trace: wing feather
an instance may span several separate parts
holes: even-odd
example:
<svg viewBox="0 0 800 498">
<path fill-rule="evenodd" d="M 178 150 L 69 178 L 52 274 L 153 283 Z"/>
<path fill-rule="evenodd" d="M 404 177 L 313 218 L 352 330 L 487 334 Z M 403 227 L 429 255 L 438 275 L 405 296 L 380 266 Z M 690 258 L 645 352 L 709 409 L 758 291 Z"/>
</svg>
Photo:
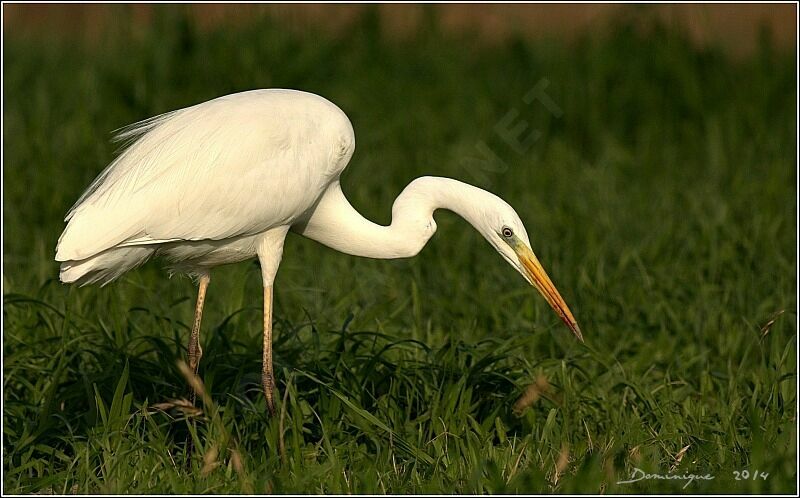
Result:
<svg viewBox="0 0 800 498">
<path fill-rule="evenodd" d="M 170 111 L 114 130 L 113 142 L 120 142 L 122 153 L 97 176 L 86 190 L 69 210 L 64 221 L 69 221 L 75 213 L 77 207 L 94 194 L 104 185 L 104 190 L 109 188 L 114 183 L 108 180 L 110 175 L 118 177 L 135 165 L 135 161 L 127 160 L 126 155 L 134 143 L 149 131 L 168 120 L 172 116 L 179 111 Z"/>
</svg>

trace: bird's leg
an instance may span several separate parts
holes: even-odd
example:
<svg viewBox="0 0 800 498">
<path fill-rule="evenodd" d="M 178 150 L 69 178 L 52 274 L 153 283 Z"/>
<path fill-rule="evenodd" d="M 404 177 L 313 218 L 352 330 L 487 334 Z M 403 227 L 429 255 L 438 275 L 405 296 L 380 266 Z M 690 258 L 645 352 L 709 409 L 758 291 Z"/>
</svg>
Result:
<svg viewBox="0 0 800 498">
<path fill-rule="evenodd" d="M 268 410 L 271 416 L 275 414 L 274 400 L 275 388 L 272 359 L 272 286 L 264 286 L 264 324 L 263 347 L 262 370 L 262 384 L 266 400 Z"/>
<path fill-rule="evenodd" d="M 199 362 L 202 355 L 202 350 L 199 343 L 199 336 L 204 302 L 207 288 L 210 281 L 209 273 L 205 273 L 200 276 L 199 282 L 198 295 L 196 304 L 194 320 L 189 341 L 188 350 L 188 354 L 189 368 L 194 375 L 197 375 L 199 367 Z M 191 433 L 187 435 L 186 446 L 186 469 L 190 470 L 193 451 L 193 442 Z M 196 393 L 193 387 L 190 386 L 189 398 L 192 406 L 194 406 L 196 401 Z"/>
<path fill-rule="evenodd" d="M 188 361 L 190 369 L 196 376 L 199 370 L 199 362 L 202 356 L 202 349 L 199 343 L 200 329 L 203 309 L 207 287 L 210 281 L 210 277 L 208 273 L 204 273 L 200 277 L 194 320 L 188 347 Z M 197 398 L 194 389 L 190 389 L 190 400 L 193 407 Z"/>
<path fill-rule="evenodd" d="M 281 260 L 285 238 L 290 226 L 282 226 L 271 230 L 263 234 L 257 242 L 257 252 L 261 269 L 264 294 L 263 314 L 264 324 L 262 368 L 262 386 L 266 400 L 267 408 L 271 416 L 275 414 L 275 404 L 276 392 L 272 360 L 272 332 L 273 284 Z"/>
</svg>

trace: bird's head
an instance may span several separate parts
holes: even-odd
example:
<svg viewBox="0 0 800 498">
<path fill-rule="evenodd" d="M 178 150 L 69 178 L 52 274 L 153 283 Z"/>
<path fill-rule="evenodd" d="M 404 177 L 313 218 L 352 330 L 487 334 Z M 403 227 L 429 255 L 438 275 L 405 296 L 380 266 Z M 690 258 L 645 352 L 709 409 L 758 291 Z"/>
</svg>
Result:
<svg viewBox="0 0 800 498">
<path fill-rule="evenodd" d="M 527 232 L 515 210 L 503 200 L 491 194 L 485 198 L 485 203 L 481 206 L 479 219 L 474 224 L 482 234 L 510 265 L 514 267 L 528 282 L 536 288 L 561 319 L 579 340 L 583 342 L 582 333 L 572 313 L 533 252 Z"/>
</svg>

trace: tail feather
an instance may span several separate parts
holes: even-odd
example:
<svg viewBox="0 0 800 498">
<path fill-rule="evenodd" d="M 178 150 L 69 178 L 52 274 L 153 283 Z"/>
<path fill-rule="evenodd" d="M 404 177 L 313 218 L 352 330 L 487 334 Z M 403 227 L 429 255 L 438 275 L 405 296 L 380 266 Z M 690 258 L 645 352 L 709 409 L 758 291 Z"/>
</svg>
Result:
<svg viewBox="0 0 800 498">
<path fill-rule="evenodd" d="M 151 246 L 134 246 L 130 247 L 113 248 L 83 260 L 70 260 L 62 262 L 60 269 L 60 280 L 65 283 L 76 283 L 81 286 L 96 283 L 105 285 L 118 278 L 123 274 L 143 264 L 155 253 L 156 249 Z"/>
</svg>

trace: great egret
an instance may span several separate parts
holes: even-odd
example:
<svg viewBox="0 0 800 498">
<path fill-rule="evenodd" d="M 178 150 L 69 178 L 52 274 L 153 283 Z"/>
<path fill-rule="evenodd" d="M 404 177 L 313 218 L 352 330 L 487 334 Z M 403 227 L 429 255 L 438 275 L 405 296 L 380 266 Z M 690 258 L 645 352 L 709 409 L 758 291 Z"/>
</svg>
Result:
<svg viewBox="0 0 800 498">
<path fill-rule="evenodd" d="M 472 225 L 540 293 L 581 342 L 583 338 L 574 317 L 532 251 L 526 230 L 513 208 L 492 193 L 447 177 L 420 177 L 409 183 L 392 204 L 392 225 L 381 226 L 367 220 L 352 207 L 341 190 L 339 178 L 354 152 L 355 140 L 350 120 L 337 106 L 316 94 L 284 89 L 264 89 L 233 94 L 148 119 L 123 129 L 116 138 L 130 144 L 94 181 L 66 215 L 67 226 L 59 238 L 55 258 L 60 264 L 61 282 L 87 284 L 98 282 L 104 285 L 156 255 L 165 258 L 172 270 L 190 274 L 200 283 L 188 349 L 189 366 L 196 374 L 200 358 L 199 335 L 204 301 L 212 267 L 257 257 L 260 263 L 264 290 L 264 321 L 262 383 L 270 413 L 274 413 L 274 383 L 271 346 L 273 283 L 281 260 L 285 237 L 290 230 L 342 252 L 361 257 L 393 259 L 415 256 L 435 233 L 434 210 L 441 208 L 455 212 Z"/>
</svg>

